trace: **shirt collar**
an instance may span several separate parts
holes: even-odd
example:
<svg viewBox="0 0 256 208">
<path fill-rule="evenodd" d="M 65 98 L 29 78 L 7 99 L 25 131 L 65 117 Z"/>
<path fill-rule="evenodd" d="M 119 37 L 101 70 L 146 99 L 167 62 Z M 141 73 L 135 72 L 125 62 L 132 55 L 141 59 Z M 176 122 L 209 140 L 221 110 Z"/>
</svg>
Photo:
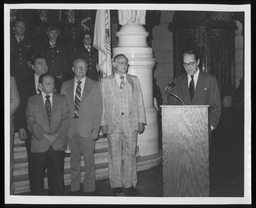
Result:
<svg viewBox="0 0 256 208">
<path fill-rule="evenodd" d="M 86 76 L 80 80 L 82 83 L 85 83 L 86 79 Z M 77 84 L 78 79 L 75 77 L 75 84 Z"/>
</svg>

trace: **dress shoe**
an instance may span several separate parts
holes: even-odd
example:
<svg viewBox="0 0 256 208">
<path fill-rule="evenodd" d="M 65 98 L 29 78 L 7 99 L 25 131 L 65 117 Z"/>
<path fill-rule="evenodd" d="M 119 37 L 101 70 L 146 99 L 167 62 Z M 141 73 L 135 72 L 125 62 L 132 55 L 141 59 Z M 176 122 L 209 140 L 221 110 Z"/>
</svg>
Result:
<svg viewBox="0 0 256 208">
<path fill-rule="evenodd" d="M 79 190 L 77 191 L 72 191 L 70 192 L 70 196 L 81 196 L 81 191 Z"/>
<path fill-rule="evenodd" d="M 137 189 L 133 186 L 132 186 L 128 188 L 125 188 L 126 194 L 129 196 L 136 196 L 137 194 Z"/>
<path fill-rule="evenodd" d="M 114 188 L 114 195 L 117 196 L 125 196 L 124 191 L 123 193 L 123 188 L 121 187 L 116 187 L 118 188 Z"/>
</svg>

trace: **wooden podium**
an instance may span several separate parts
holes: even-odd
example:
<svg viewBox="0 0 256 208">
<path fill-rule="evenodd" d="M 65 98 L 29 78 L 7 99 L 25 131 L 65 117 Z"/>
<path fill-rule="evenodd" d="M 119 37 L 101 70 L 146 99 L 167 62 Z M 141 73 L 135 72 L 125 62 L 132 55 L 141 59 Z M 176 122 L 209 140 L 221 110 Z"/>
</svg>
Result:
<svg viewBox="0 0 256 208">
<path fill-rule="evenodd" d="M 208 197 L 210 192 L 209 181 L 209 146 L 208 111 L 208 105 L 162 105 L 162 130 L 163 138 L 162 136 L 163 159 L 163 197 Z"/>
</svg>

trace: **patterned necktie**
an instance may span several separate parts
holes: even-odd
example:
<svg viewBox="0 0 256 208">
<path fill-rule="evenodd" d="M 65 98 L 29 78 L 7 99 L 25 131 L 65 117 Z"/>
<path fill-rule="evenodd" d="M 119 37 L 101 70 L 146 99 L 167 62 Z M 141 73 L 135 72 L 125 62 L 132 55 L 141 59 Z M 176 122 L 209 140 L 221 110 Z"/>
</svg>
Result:
<svg viewBox="0 0 256 208">
<path fill-rule="evenodd" d="M 123 89 L 124 85 L 124 76 L 120 76 L 121 81 L 120 84 L 120 88 Z"/>
<path fill-rule="evenodd" d="M 190 98 L 191 100 L 192 101 L 194 93 L 194 79 L 193 81 L 194 76 L 192 75 L 191 74 L 191 79 L 189 87 Z"/>
<path fill-rule="evenodd" d="M 74 117 L 77 118 L 79 118 L 79 107 L 81 99 L 81 81 L 79 80 L 78 79 L 77 84 L 78 84 L 76 89 L 75 100 L 75 109 L 74 113 L 75 113 Z"/>
<path fill-rule="evenodd" d="M 45 103 L 45 105 L 46 113 L 50 124 L 51 120 L 51 103 L 49 97 L 50 99 L 50 95 L 46 95 L 45 98 L 46 98 Z"/>
</svg>

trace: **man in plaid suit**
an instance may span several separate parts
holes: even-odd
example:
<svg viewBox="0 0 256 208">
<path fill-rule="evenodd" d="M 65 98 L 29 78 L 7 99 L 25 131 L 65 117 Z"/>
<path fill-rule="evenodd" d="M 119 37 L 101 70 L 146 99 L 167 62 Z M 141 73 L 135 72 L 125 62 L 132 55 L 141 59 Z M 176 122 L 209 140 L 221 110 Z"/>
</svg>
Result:
<svg viewBox="0 0 256 208">
<path fill-rule="evenodd" d="M 110 76 L 103 78 L 101 82 L 101 86 L 103 99 L 103 113 L 101 125 L 101 132 L 108 135 L 109 159 L 109 173 L 110 185 L 114 190 L 115 195 L 119 196 L 124 194 L 131 195 L 136 195 L 137 191 L 135 187 L 137 183 L 136 156 L 137 134 L 143 132 L 146 119 L 144 104 L 139 79 L 135 76 L 127 74 L 128 66 L 128 60 L 126 56 L 122 54 L 120 54 L 114 57 L 113 64 L 114 74 Z"/>
</svg>

